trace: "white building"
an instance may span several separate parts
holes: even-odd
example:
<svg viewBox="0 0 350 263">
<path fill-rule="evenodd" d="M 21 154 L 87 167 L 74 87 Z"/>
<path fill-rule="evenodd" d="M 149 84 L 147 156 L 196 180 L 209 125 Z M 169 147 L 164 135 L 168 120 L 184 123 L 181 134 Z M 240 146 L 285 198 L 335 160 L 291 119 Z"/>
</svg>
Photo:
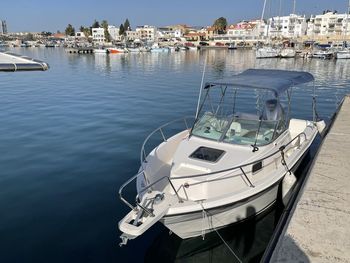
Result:
<svg viewBox="0 0 350 263">
<path fill-rule="evenodd" d="M 126 38 L 128 41 L 132 41 L 139 40 L 140 38 L 140 33 L 136 31 L 132 31 L 130 30 L 131 31 L 126 31 Z"/>
<path fill-rule="evenodd" d="M 230 37 L 237 38 L 243 38 L 258 37 L 259 35 L 259 29 L 260 21 L 258 20 L 255 20 L 251 21 L 242 21 L 234 25 L 230 25 L 226 30 L 226 34 Z"/>
<path fill-rule="evenodd" d="M 157 29 L 153 26 L 143 25 L 145 26 L 139 26 L 136 28 L 136 32 L 138 32 L 139 36 L 140 39 L 143 40 L 153 42 L 156 40 L 157 33 Z"/>
<path fill-rule="evenodd" d="M 297 38 L 305 35 L 307 31 L 307 24 L 305 16 L 302 16 L 294 14 L 290 14 L 289 16 L 279 16 L 271 18 L 268 19 L 268 36 L 271 37 Z"/>
<path fill-rule="evenodd" d="M 120 40 L 119 29 L 120 28 L 112 25 L 109 25 L 108 28 L 108 32 L 111 38 L 111 40 L 117 41 L 115 40 Z"/>
<path fill-rule="evenodd" d="M 92 28 L 92 38 L 94 43 L 102 44 L 106 41 L 105 40 L 104 28 L 100 28 L 102 27 L 98 28 Z"/>
<path fill-rule="evenodd" d="M 345 28 L 347 24 L 347 31 L 349 34 L 350 30 L 350 22 L 346 23 L 346 19 L 347 15 L 345 14 L 338 14 L 334 12 L 327 12 L 321 15 L 311 16 L 310 20 L 308 23 L 307 35 L 310 36 L 314 37 L 321 36 L 328 36 L 343 35 L 345 32 Z M 349 17 L 348 20 L 349 22 Z"/>
<path fill-rule="evenodd" d="M 81 39 L 79 38 L 85 38 L 85 36 L 84 32 L 75 32 L 75 38 Z"/>
</svg>

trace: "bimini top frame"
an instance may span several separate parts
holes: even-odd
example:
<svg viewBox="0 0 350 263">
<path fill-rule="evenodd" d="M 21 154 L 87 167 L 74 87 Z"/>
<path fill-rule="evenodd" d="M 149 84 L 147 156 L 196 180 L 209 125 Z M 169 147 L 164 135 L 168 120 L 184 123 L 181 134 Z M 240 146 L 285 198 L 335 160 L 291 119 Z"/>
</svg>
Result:
<svg viewBox="0 0 350 263">
<path fill-rule="evenodd" d="M 206 89 L 216 86 L 232 86 L 245 88 L 258 89 L 263 89 L 272 91 L 276 97 L 283 93 L 290 88 L 297 85 L 309 82 L 314 81 L 313 75 L 307 72 L 297 71 L 276 70 L 266 69 L 249 69 L 241 73 L 233 76 L 226 80 L 207 82 L 203 88 Z"/>
</svg>

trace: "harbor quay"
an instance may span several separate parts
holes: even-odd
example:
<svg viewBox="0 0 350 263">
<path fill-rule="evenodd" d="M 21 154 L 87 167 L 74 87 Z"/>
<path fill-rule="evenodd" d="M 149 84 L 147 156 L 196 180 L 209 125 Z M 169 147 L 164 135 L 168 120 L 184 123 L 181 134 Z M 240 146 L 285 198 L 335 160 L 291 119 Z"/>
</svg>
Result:
<svg viewBox="0 0 350 263">
<path fill-rule="evenodd" d="M 350 94 L 344 98 L 344 99 L 332 125 L 321 145 L 315 158 L 311 169 L 292 209 L 292 210 L 274 251 L 270 262 L 350 262 L 350 215 L 350 210 L 349 206 L 350 202 L 350 165 L 349 161 L 350 151 Z"/>
</svg>

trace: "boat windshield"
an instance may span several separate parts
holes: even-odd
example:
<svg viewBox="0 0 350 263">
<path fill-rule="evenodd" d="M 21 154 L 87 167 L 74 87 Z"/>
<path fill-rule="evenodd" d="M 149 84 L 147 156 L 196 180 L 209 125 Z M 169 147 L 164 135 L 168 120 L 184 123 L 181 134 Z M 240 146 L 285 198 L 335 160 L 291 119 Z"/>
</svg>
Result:
<svg viewBox="0 0 350 263">
<path fill-rule="evenodd" d="M 284 120 L 281 119 L 277 120 L 266 120 L 249 114 L 245 114 L 223 117 L 216 116 L 210 112 L 206 112 L 196 123 L 192 131 L 193 135 L 200 137 L 228 143 L 246 145 L 250 145 L 254 144 L 257 146 L 267 144 L 276 139 L 285 129 Z"/>
<path fill-rule="evenodd" d="M 268 144 L 276 139 L 286 128 L 287 120 L 284 107 L 286 101 L 283 95 L 277 96 L 269 90 L 265 89 L 241 89 L 235 86 L 223 86 L 215 86 L 205 89 L 206 93 L 199 108 L 198 116 L 191 131 L 191 135 L 222 142 L 245 145 L 252 145 L 256 146 Z"/>
</svg>

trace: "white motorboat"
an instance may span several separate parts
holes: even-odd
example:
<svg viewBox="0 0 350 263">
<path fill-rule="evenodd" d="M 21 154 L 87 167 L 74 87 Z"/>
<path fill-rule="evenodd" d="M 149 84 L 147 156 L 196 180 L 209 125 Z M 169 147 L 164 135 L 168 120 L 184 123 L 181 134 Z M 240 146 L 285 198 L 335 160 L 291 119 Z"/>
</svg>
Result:
<svg viewBox="0 0 350 263">
<path fill-rule="evenodd" d="M 296 53 L 295 49 L 291 48 L 283 48 L 280 53 L 281 58 L 294 58 L 296 55 Z"/>
<path fill-rule="evenodd" d="M 96 54 L 104 54 L 108 53 L 108 50 L 103 48 L 97 48 L 92 51 Z"/>
<path fill-rule="evenodd" d="M 342 49 L 336 52 L 335 55 L 337 59 L 350 59 L 350 49 L 346 48 Z"/>
<path fill-rule="evenodd" d="M 167 47 L 161 47 L 156 43 L 152 45 L 151 52 L 154 53 L 169 52 L 170 52 L 170 49 Z"/>
<path fill-rule="evenodd" d="M 136 47 L 128 47 L 127 49 L 129 53 L 140 53 L 141 52 L 140 48 Z"/>
<path fill-rule="evenodd" d="M 333 57 L 334 53 L 330 50 L 315 50 L 312 54 L 312 58 L 331 59 Z"/>
<path fill-rule="evenodd" d="M 256 50 L 256 58 L 277 58 L 279 55 L 279 50 L 270 46 L 266 46 L 268 47 L 261 47 Z"/>
<path fill-rule="evenodd" d="M 162 223 L 175 234 L 184 239 L 201 235 L 254 216 L 262 212 L 274 204 L 279 188 L 282 187 L 283 196 L 287 198 L 295 180 L 293 173 L 308 150 L 319 130 L 324 129 L 324 122 L 316 122 L 315 104 L 314 108 L 314 117 L 313 121 L 290 118 L 290 109 L 291 87 L 315 80 L 313 76 L 306 72 L 275 70 L 250 69 L 227 80 L 210 82 L 206 83 L 200 93 L 195 121 L 190 129 L 187 119 L 181 119 L 186 125 L 185 129 L 169 138 L 165 136 L 166 125 L 161 126 L 150 134 L 143 144 L 141 151 L 141 166 L 138 173 L 121 186 L 119 191 L 120 199 L 132 209 L 119 223 L 119 229 L 123 232 L 121 245 L 126 244 L 128 240 L 138 237 L 158 221 Z M 125 199 L 123 190 L 135 180 L 137 191 L 135 206 Z M 157 134 L 162 138 L 162 142 L 148 154 L 146 150 L 149 139 Z M 284 108 L 282 98 L 289 98 Z M 248 100 L 251 105 L 247 108 Z M 259 99 L 256 103 L 257 93 Z"/>
</svg>

